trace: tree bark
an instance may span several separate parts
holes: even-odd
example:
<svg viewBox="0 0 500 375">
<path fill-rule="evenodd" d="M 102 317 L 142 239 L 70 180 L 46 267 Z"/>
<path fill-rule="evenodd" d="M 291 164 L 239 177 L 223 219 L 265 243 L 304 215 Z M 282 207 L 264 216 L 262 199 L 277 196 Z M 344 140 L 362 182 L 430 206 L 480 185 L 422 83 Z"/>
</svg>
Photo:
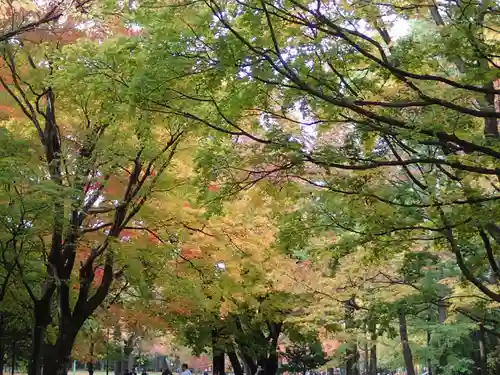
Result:
<svg viewBox="0 0 500 375">
<path fill-rule="evenodd" d="M 367 341 L 364 345 L 364 352 L 363 361 L 364 367 L 363 372 L 364 374 L 368 374 L 369 368 L 369 358 L 370 356 L 369 349 Z"/>
<path fill-rule="evenodd" d="M 253 359 L 242 350 L 245 348 L 242 348 L 241 351 L 241 356 L 243 360 L 245 366 L 248 370 L 248 371 L 247 375 L 255 375 L 257 371 L 257 366 Z"/>
<path fill-rule="evenodd" d="M 278 370 L 278 357 L 277 350 L 279 337 L 281 333 L 282 327 L 282 323 L 278 322 L 266 321 L 269 330 L 269 334 L 270 340 L 268 347 L 267 353 L 267 357 L 264 362 L 263 369 L 265 375 L 275 375 Z"/>
<path fill-rule="evenodd" d="M 231 364 L 233 368 L 234 375 L 243 375 L 243 369 L 240 362 L 238 357 L 237 356 L 235 351 L 228 351 L 228 353 L 227 353 L 230 360 Z"/>
<path fill-rule="evenodd" d="M 44 354 L 43 363 L 43 375 L 66 375 L 70 369 L 70 365 L 71 359 L 70 360 L 71 350 L 73 345 L 74 339 L 68 338 L 65 340 L 56 342 L 56 344 L 46 347 Z"/>
<path fill-rule="evenodd" d="M 5 324 L 5 317 L 3 313 L 0 313 L 0 375 L 4 375 L 5 359 L 5 345 L 4 334 L 5 328 L 4 330 Z"/>
<path fill-rule="evenodd" d="M 358 363 L 359 357 L 358 348 L 356 343 L 346 350 L 346 362 L 345 366 L 346 370 L 346 375 L 359 375 Z"/>
<path fill-rule="evenodd" d="M 11 357 L 11 374 L 14 375 L 16 366 L 16 341 L 14 340 L 12 340 Z"/>
<path fill-rule="evenodd" d="M 225 370 L 224 366 L 225 360 L 225 355 L 223 351 L 217 351 L 217 352 L 213 354 L 213 375 L 225 375 Z"/>
<path fill-rule="evenodd" d="M 438 302 L 438 308 L 439 322 L 440 324 L 444 324 L 447 318 L 446 304 L 445 303 L 441 298 Z"/>
<path fill-rule="evenodd" d="M 372 318 L 370 321 L 369 325 L 370 339 L 370 352 L 369 371 L 369 375 L 376 375 L 377 373 L 377 348 L 376 344 L 377 338 L 376 324 L 374 319 Z"/>
<path fill-rule="evenodd" d="M 90 360 L 88 363 L 88 371 L 89 375 L 93 375 L 94 373 L 94 362 L 93 364 L 94 350 L 95 344 L 93 340 L 90 345 L 90 351 L 89 349 L 91 359 Z"/>
<path fill-rule="evenodd" d="M 415 375 L 415 371 L 414 367 L 412 354 L 408 339 L 407 325 L 406 318 L 404 311 L 401 309 L 399 313 L 399 326 L 402 349 L 404 360 L 407 371 L 407 375 Z"/>
<path fill-rule="evenodd" d="M 495 361 L 494 374 L 500 374 L 500 358 L 497 356 L 496 355 Z M 500 347 L 500 339 L 496 336 L 495 336 L 491 338 L 493 344 L 494 343 L 495 343 L 497 348 Z"/>
<path fill-rule="evenodd" d="M 358 364 L 359 355 L 358 353 L 357 342 L 351 344 L 346 351 L 345 356 L 345 365 L 346 375 L 359 375 Z M 344 303 L 345 313 L 345 326 L 346 330 L 352 328 L 353 322 L 353 316 L 355 308 L 355 298 L 354 296 Z"/>
<path fill-rule="evenodd" d="M 270 353 L 268 357 L 264 361 L 264 365 L 262 366 L 264 371 L 264 375 L 276 375 L 278 368 L 278 357 L 276 353 Z"/>
<path fill-rule="evenodd" d="M 218 329 L 212 329 L 212 341 L 213 363 L 213 369 L 212 371 L 213 375 L 225 375 L 225 354 L 224 349 L 221 345 L 219 341 L 220 341 L 220 333 Z"/>
<path fill-rule="evenodd" d="M 486 347 L 485 336 L 485 332 L 482 326 L 480 326 L 479 329 L 478 342 L 479 340 L 479 359 L 480 371 L 481 375 L 487 375 L 487 358 Z"/>
<path fill-rule="evenodd" d="M 427 359 L 427 361 L 428 375 L 432 375 L 433 374 L 432 367 L 432 363 L 430 355 L 429 355 Z M 427 348 L 430 353 L 431 344 L 431 341 L 432 335 L 430 330 L 427 330 Z"/>
<path fill-rule="evenodd" d="M 33 329 L 33 334 L 31 355 L 30 362 L 28 368 L 28 375 L 41 375 L 42 360 L 43 346 L 46 326 L 38 324 L 35 319 L 35 326 Z"/>
</svg>

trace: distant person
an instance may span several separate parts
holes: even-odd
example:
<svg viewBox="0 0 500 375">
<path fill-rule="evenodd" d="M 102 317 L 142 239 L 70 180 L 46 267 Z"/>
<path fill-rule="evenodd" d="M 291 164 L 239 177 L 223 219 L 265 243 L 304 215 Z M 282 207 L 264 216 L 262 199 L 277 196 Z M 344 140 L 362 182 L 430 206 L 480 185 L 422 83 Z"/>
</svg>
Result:
<svg viewBox="0 0 500 375">
<path fill-rule="evenodd" d="M 208 370 L 209 369 L 205 369 L 203 373 L 203 375 L 209 375 Z"/>
<path fill-rule="evenodd" d="M 189 369 L 188 364 L 182 364 L 182 368 L 181 366 L 182 371 L 181 375 L 192 375 L 192 373 Z"/>
<path fill-rule="evenodd" d="M 171 371 L 171 370 L 167 367 L 163 369 L 162 374 L 163 375 L 173 375 Z"/>
</svg>

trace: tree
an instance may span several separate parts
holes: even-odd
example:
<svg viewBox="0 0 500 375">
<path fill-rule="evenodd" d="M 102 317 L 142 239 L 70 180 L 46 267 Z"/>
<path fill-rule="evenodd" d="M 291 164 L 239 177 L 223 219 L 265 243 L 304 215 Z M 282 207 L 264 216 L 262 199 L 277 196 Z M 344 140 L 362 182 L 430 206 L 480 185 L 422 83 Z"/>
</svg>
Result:
<svg viewBox="0 0 500 375">
<path fill-rule="evenodd" d="M 336 206 L 355 201 L 358 209 L 349 209 L 344 223 L 339 213 L 330 226 L 357 233 L 361 242 L 374 242 L 389 236 L 420 238 L 423 232 L 432 231 L 439 239 L 438 244 L 452 253 L 466 278 L 495 302 L 500 297 L 467 266 L 467 238 L 474 242 L 476 254 L 483 254 L 484 266 L 496 270 L 490 242 L 496 238 L 496 224 L 486 219 L 497 214 L 496 189 L 489 184 L 496 174 L 498 126 L 494 102 L 497 91 L 494 87 L 497 71 L 494 60 L 496 46 L 495 21 L 487 12 L 496 11 L 496 5 L 485 2 L 469 5 L 446 2 L 439 6 L 417 5 L 404 8 L 393 2 L 382 5 L 369 5 L 354 1 L 335 6 L 336 12 L 319 2 L 315 8 L 299 0 L 277 5 L 260 1 L 246 3 L 210 1 L 187 6 L 181 10 L 202 17 L 215 17 L 214 26 L 209 29 L 193 21 L 183 28 L 183 45 L 172 43 L 166 49 L 158 36 L 167 31 L 180 36 L 177 23 L 159 28 L 145 17 L 169 19 L 178 9 L 152 15 L 144 4 L 144 25 L 157 48 L 148 49 L 150 65 L 137 75 L 142 85 L 151 75 L 162 78 L 162 67 L 154 64 L 160 56 L 176 56 L 180 65 L 192 66 L 207 85 L 203 88 L 190 86 L 194 78 L 181 76 L 187 84 L 181 100 L 171 100 L 171 92 L 153 89 L 139 101 L 152 110 L 165 112 L 196 120 L 216 131 L 225 147 L 226 158 L 211 158 L 219 179 L 228 179 L 243 187 L 265 178 L 288 179 L 310 184 L 334 196 Z M 383 17 L 390 16 L 399 20 L 410 19 L 409 34 L 398 39 L 393 37 Z M 188 111 L 183 104 L 185 99 L 202 105 Z M 231 136 L 247 139 L 242 145 L 231 145 Z M 184 43 L 190 43 L 197 54 L 183 53 Z M 372 213 L 357 220 L 362 206 Z M 248 157 L 250 149 L 261 150 L 258 156 Z M 433 121 L 438 115 L 443 120 L 438 124 Z M 466 41 L 456 49 L 458 39 Z"/>
<path fill-rule="evenodd" d="M 2 11 L 0 18 L 0 42 L 7 42 L 17 37 L 23 37 L 23 34 L 34 32 L 43 32 L 44 28 L 48 28 L 53 24 L 60 20 L 61 18 L 75 11 L 84 12 L 93 4 L 91 0 L 85 1 L 61 1 L 54 4 L 42 4 L 31 1 L 5 1 L 0 4 L 0 8 Z"/>
<path fill-rule="evenodd" d="M 127 267 L 118 250 L 132 237 L 124 231 L 137 231 L 141 240 L 146 243 L 149 229 L 140 215 L 140 211 L 154 195 L 154 190 L 172 181 L 166 171 L 186 130 L 185 123 L 173 121 L 167 126 L 158 127 L 166 118 L 161 115 L 148 117 L 148 129 L 135 127 L 144 120 L 140 113 L 130 114 L 135 109 L 126 105 L 119 110 L 118 91 L 123 89 L 92 75 L 92 67 L 79 65 L 78 58 L 73 56 L 74 46 L 69 46 L 67 50 L 38 50 L 37 46 L 3 43 L 3 64 L 11 76 L 9 81 L 3 76 L 0 83 L 22 110 L 27 121 L 20 121 L 24 130 L 28 124 L 33 127 L 27 138 L 32 148 L 40 153 L 40 158 L 32 168 L 32 174 L 23 183 L 26 194 L 43 198 L 43 208 L 29 214 L 29 234 L 12 248 L 15 258 L 21 254 L 25 241 L 30 247 L 29 255 L 16 263 L 16 269 L 33 302 L 35 322 L 33 336 L 33 350 L 29 373 L 38 375 L 45 330 L 52 322 L 52 304 L 57 302 L 57 338 L 54 344 L 46 347 L 43 354 L 45 372 L 57 374 L 66 372 L 72 347 L 80 328 L 108 296 L 113 282 L 121 277 Z M 32 271 L 27 264 L 37 260 L 45 262 L 45 270 L 37 267 L 43 286 L 29 276 Z M 22 195 L 15 203 L 23 211 Z M 25 223 L 28 217 L 21 216 L 21 223 Z M 110 62 L 114 54 L 107 54 Z M 72 288 L 72 280 L 76 280 L 76 286 Z"/>
<path fill-rule="evenodd" d="M 498 111 L 496 107 L 498 5 L 494 2 L 389 3 L 375 4 L 355 0 L 336 4 L 290 0 L 280 3 L 264 1 L 208 1 L 174 5 L 151 0 L 134 6 L 124 18 L 140 31 L 131 39 L 114 36 L 99 43 L 86 41 L 47 53 L 12 43 L 6 45 L 4 57 L 9 80 L 4 82 L 39 135 L 38 146 L 44 148 L 44 169 L 52 179 L 50 189 L 33 182 L 48 180 L 38 169 L 21 182 L 28 187 L 28 202 L 44 213 L 42 221 L 26 214 L 15 197 L 15 235 L 31 239 L 29 255 L 16 246 L 9 248 L 1 280 L 10 280 L 12 267 L 29 288 L 45 279 L 49 294 L 33 295 L 34 304 L 50 312 L 47 302 L 68 289 L 63 281 L 74 275 L 73 253 L 84 253 L 77 294 L 84 305 L 57 304 L 71 307 L 70 333 L 96 309 L 79 307 L 106 299 L 116 267 L 128 265 L 118 254 L 134 254 L 143 238 L 137 232 L 146 232 L 174 254 L 161 280 L 155 279 L 154 297 L 167 304 L 179 332 L 193 348 L 214 351 L 220 373 L 225 353 L 241 358 L 252 374 L 260 364 L 269 375 L 275 372 L 277 340 L 295 322 L 293 314 L 300 315 L 300 324 L 326 325 L 344 344 L 344 366 L 349 374 L 358 372 L 361 348 L 370 342 L 371 373 L 376 373 L 376 363 L 405 363 L 410 374 L 417 361 L 425 361 L 434 373 L 489 372 L 499 363 L 494 349 L 498 339 L 498 223 Z M 193 137 L 179 160 L 189 160 L 189 167 L 174 170 L 194 183 L 181 192 L 189 199 L 160 197 L 144 187 L 158 184 L 157 156 L 163 142 L 170 146 L 161 157 L 170 167 L 175 147 L 188 128 Z M 230 198 L 234 204 L 247 192 L 259 192 L 252 202 L 270 200 L 264 220 L 247 210 L 224 217 Z M 54 152 L 49 146 L 59 142 L 53 108 L 56 93 L 59 114 L 66 122 L 64 146 Z M 34 267 L 29 275 L 25 271 L 47 241 L 51 243 L 49 267 Z M 80 232 L 78 219 L 89 197 L 104 198 L 98 207 L 88 208 L 85 237 Z M 401 351 L 388 355 L 376 345 L 396 339 Z M 160 215 L 182 207 L 180 219 L 167 223 Z M 407 26 L 407 32 L 397 38 L 389 18 Z M 33 54 L 42 65 L 34 70 L 23 52 Z M 89 282 L 102 267 L 103 277 L 96 286 Z M 87 245 L 90 241 L 104 261 L 102 266 Z M 175 176 L 161 181 L 170 190 Z M 59 335 L 68 332 L 59 316 Z M 145 203 L 153 193 L 154 208 Z M 85 295 L 95 288 L 97 299 Z M 73 121 L 83 112 L 82 124 Z M 131 175 L 123 179 L 120 169 Z M 68 172 L 57 166 L 70 165 Z"/>
<path fill-rule="evenodd" d="M 300 373 L 305 374 L 307 371 L 316 369 L 325 364 L 328 360 L 326 355 L 324 352 L 320 342 L 315 338 L 313 341 L 304 337 L 300 340 L 294 341 L 291 345 L 286 347 L 285 351 L 280 353 L 288 361 L 283 368 L 294 373 Z"/>
<path fill-rule="evenodd" d="M 185 88 L 178 100 L 167 90 L 151 90 L 139 100 L 143 107 L 196 120 L 213 130 L 214 141 L 200 152 L 200 166 L 209 180 L 224 182 L 220 195 L 262 182 L 297 193 L 294 198 L 301 203 L 295 212 L 285 215 L 281 240 L 284 250 L 295 255 L 314 252 L 321 248 L 335 267 L 346 257 L 364 247 L 362 262 L 385 258 L 430 248 L 444 265 L 452 255 L 461 274 L 491 302 L 498 302 L 496 269 L 497 225 L 492 218 L 497 215 L 498 114 L 495 105 L 497 74 L 496 57 L 496 4 L 487 2 L 472 3 L 404 4 L 397 2 L 370 4 L 355 1 L 339 4 L 329 4 L 294 1 L 278 4 L 262 1 L 248 3 L 209 1 L 180 7 L 187 17 L 179 16 L 179 8 L 150 13 L 146 3 L 137 14 L 155 47 L 147 50 L 147 68 L 137 74 L 139 83 L 146 84 L 153 76 L 162 79 L 163 69 L 156 62 L 162 58 L 177 58 Z M 389 16 L 400 22 L 408 21 L 408 32 L 396 39 L 387 20 Z M 333 245 L 319 245 L 307 239 L 330 232 L 338 238 Z M 439 318 L 442 322 L 447 295 L 437 287 L 432 301 L 438 303 Z M 162 35 L 178 36 L 182 42 L 163 44 Z M 184 64 L 196 72 L 196 78 L 185 74 Z M 200 104 L 187 110 L 184 100 Z M 214 17 L 213 23 L 198 21 Z M 470 305 L 478 307 L 480 296 Z M 172 21 L 151 23 L 151 19 Z M 189 52 L 184 47 L 191 42 Z"/>
</svg>

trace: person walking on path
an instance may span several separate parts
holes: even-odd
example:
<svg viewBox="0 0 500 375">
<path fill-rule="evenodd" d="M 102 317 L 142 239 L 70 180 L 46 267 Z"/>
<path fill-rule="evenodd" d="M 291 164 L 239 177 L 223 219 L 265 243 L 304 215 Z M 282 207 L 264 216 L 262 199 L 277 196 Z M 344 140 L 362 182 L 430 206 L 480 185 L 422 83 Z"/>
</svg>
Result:
<svg viewBox="0 0 500 375">
<path fill-rule="evenodd" d="M 192 375 L 192 373 L 189 369 L 188 364 L 182 364 L 182 371 L 181 375 Z"/>
</svg>

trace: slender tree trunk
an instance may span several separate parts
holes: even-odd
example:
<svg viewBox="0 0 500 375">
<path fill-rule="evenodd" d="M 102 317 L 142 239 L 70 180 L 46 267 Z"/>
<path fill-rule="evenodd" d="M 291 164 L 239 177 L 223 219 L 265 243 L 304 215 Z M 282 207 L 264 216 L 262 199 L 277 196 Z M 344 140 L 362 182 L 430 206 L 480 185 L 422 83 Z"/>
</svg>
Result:
<svg viewBox="0 0 500 375">
<path fill-rule="evenodd" d="M 136 337 L 132 334 L 125 343 L 124 349 L 123 352 L 123 360 L 121 369 L 123 373 L 125 370 L 130 371 L 132 368 L 133 363 L 131 358 L 132 354 L 136 341 Z"/>
<path fill-rule="evenodd" d="M 117 375 L 122 375 L 122 362 L 123 364 L 122 357 L 123 353 L 121 352 L 120 356 L 121 358 L 115 361 L 114 370 L 114 374 Z"/>
<path fill-rule="evenodd" d="M 43 297 L 34 303 L 34 317 L 35 319 L 32 336 L 32 345 L 28 369 L 28 375 L 41 375 L 43 349 L 46 327 L 52 322 L 51 307 L 51 302 L 53 294 L 55 290 L 55 286 L 50 283 L 43 285 Z"/>
<path fill-rule="evenodd" d="M 124 347 L 120 346 L 120 358 L 114 361 L 115 362 L 114 367 L 114 374 L 117 375 L 121 375 L 123 371 L 122 367 L 123 359 L 123 348 Z M 121 342 L 122 338 L 121 330 L 119 325 L 115 325 L 113 335 L 115 342 Z"/>
<path fill-rule="evenodd" d="M 345 365 L 346 375 L 359 375 L 358 364 L 359 355 L 358 352 L 357 343 L 353 343 L 346 351 L 345 356 Z M 353 296 L 350 300 L 346 301 L 344 305 L 345 309 L 345 326 L 346 330 L 352 328 L 353 320 L 353 316 L 355 308 L 355 297 Z"/>
<path fill-rule="evenodd" d="M 438 310 L 439 322 L 440 324 L 444 324 L 447 318 L 447 312 L 445 303 L 441 298 L 438 302 Z"/>
<path fill-rule="evenodd" d="M 400 336 L 404 360 L 407 371 L 407 375 L 415 375 L 415 371 L 414 367 L 412 354 L 408 339 L 407 325 L 406 318 L 404 311 L 401 309 L 399 313 L 399 320 Z"/>
<path fill-rule="evenodd" d="M 478 339 L 479 343 L 479 359 L 480 371 L 481 375 L 487 375 L 487 355 L 486 351 L 485 334 L 484 330 L 482 326 L 480 326 L 479 329 L 479 335 Z"/>
<path fill-rule="evenodd" d="M 243 353 L 241 353 L 241 356 L 246 375 L 255 375 L 257 367 L 256 366 L 253 360 L 248 356 Z"/>
<path fill-rule="evenodd" d="M 93 364 L 94 350 L 95 344 L 93 340 L 90 345 L 90 351 L 89 349 L 91 359 L 88 363 L 88 371 L 89 375 L 93 375 L 94 373 L 94 362 Z"/>
<path fill-rule="evenodd" d="M 371 340 L 370 347 L 370 354 L 369 371 L 369 375 L 376 375 L 377 373 L 377 345 L 376 347 L 377 336 L 376 325 L 375 320 L 371 320 L 370 323 L 369 329 L 370 333 L 370 342 Z"/>
<path fill-rule="evenodd" d="M 2 338 L 0 338 L 0 375 L 4 375 L 5 359 L 5 346 L 4 342 Z"/>
<path fill-rule="evenodd" d="M 243 369 L 239 360 L 237 356 L 235 351 L 230 351 L 227 353 L 230 360 L 231 364 L 233 368 L 234 375 L 243 375 Z"/>
<path fill-rule="evenodd" d="M 366 375 L 368 375 L 369 369 L 369 357 L 370 357 L 368 340 L 366 340 L 364 344 L 364 353 L 363 357 L 364 363 L 363 373 Z M 366 322 L 365 323 L 365 338 L 368 338 L 369 336 L 369 330 L 368 330 Z"/>
<path fill-rule="evenodd" d="M 432 364 L 431 358 L 429 354 L 427 361 L 428 375 L 433 375 Z M 427 348 L 429 353 L 430 351 L 431 345 L 431 341 L 432 335 L 430 330 L 427 330 Z"/>
<path fill-rule="evenodd" d="M 213 362 L 213 369 L 212 371 L 213 375 L 225 375 L 225 353 L 219 342 L 220 340 L 220 332 L 216 329 L 212 329 L 212 340 Z"/>
<path fill-rule="evenodd" d="M 479 333 L 477 332 L 479 331 L 472 331 L 471 334 L 473 346 L 471 349 L 471 355 L 473 362 L 472 371 L 472 375 L 484 375 L 482 374 L 481 373 L 480 359 L 479 348 L 479 341 L 477 337 Z"/>
<path fill-rule="evenodd" d="M 14 340 L 12 340 L 11 355 L 11 374 L 14 375 L 16 366 L 16 341 Z"/>
<path fill-rule="evenodd" d="M 500 374 L 500 359 L 498 355 L 495 358 L 495 368 L 494 373 L 495 375 Z M 492 338 L 491 336 L 492 343 L 495 343 L 497 348 L 499 348 L 500 346 L 500 338 L 496 337 L 498 336 L 493 336 Z"/>
<path fill-rule="evenodd" d="M 346 352 L 346 375 L 359 375 L 359 370 L 358 366 L 359 356 L 357 344 L 355 342 Z"/>
<path fill-rule="evenodd" d="M 4 314 L 0 313 L 0 375 L 4 375 L 5 359 L 5 343 L 4 334 L 5 328 L 4 330 L 5 324 L 5 318 Z"/>
</svg>

